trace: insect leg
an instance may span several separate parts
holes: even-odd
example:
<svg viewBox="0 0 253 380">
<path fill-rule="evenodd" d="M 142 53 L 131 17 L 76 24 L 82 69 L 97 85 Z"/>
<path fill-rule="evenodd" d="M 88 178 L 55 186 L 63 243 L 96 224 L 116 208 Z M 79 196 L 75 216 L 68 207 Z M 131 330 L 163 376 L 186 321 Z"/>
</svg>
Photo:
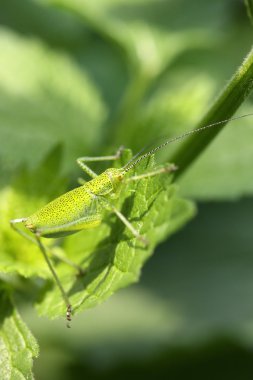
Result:
<svg viewBox="0 0 253 380">
<path fill-rule="evenodd" d="M 80 177 L 77 179 L 78 184 L 80 185 L 84 185 L 87 181 L 84 179 Z"/>
<path fill-rule="evenodd" d="M 144 244 L 144 246 L 148 246 L 149 243 L 147 239 L 140 234 L 133 226 L 121 212 L 105 198 L 102 196 L 98 196 L 98 197 L 108 210 L 109 210 L 115 213 L 117 216 L 125 225 L 132 233 L 134 236 Z"/>
<path fill-rule="evenodd" d="M 149 243 L 147 239 L 141 235 L 139 233 L 127 219 L 122 213 L 113 206 L 111 205 L 110 207 L 111 209 L 125 225 L 132 233 L 134 236 L 144 244 L 144 246 L 148 246 Z"/>
<path fill-rule="evenodd" d="M 141 179 L 158 175 L 162 173 L 168 173 L 176 171 L 179 168 L 173 164 L 169 164 L 165 166 L 156 170 L 139 175 L 133 176 L 126 179 L 127 182 L 130 181 L 140 180 Z"/>
<path fill-rule="evenodd" d="M 10 220 L 10 224 L 13 229 L 20 235 L 26 239 L 36 244 L 37 244 L 36 240 L 32 238 L 29 234 L 22 230 L 16 227 L 16 224 L 21 223 L 26 221 L 26 218 L 19 218 L 21 219 L 16 219 Z"/>
<path fill-rule="evenodd" d="M 20 235 L 26 239 L 30 241 L 38 246 L 38 244 L 37 240 L 24 231 L 16 227 L 16 224 L 23 222 L 27 219 L 25 218 L 22 218 L 18 219 L 10 220 L 10 224 L 13 229 Z M 84 270 L 79 266 L 70 260 L 66 257 L 63 257 L 59 255 L 53 251 L 48 249 L 49 248 L 45 248 L 46 250 L 50 252 L 50 254 L 59 260 L 67 264 L 72 267 L 78 271 L 78 274 L 82 275 L 84 274 Z"/>
<path fill-rule="evenodd" d="M 98 177 L 97 176 L 97 174 L 84 163 L 87 162 L 92 162 L 107 161 L 111 161 L 119 159 L 121 155 L 124 148 L 121 146 L 117 151 L 115 155 L 108 156 L 92 157 L 81 157 L 77 159 L 77 163 L 85 173 L 86 173 L 92 178 Z"/>
<path fill-rule="evenodd" d="M 61 293 L 67 307 L 66 315 L 67 325 L 68 329 L 70 327 L 69 323 L 67 323 L 71 321 L 72 310 L 72 307 L 70 303 L 69 299 L 61 283 L 57 274 L 52 265 L 46 252 L 46 250 L 44 246 L 41 241 L 40 236 L 37 232 L 35 235 L 39 247 L 48 266 L 50 270 Z"/>
</svg>

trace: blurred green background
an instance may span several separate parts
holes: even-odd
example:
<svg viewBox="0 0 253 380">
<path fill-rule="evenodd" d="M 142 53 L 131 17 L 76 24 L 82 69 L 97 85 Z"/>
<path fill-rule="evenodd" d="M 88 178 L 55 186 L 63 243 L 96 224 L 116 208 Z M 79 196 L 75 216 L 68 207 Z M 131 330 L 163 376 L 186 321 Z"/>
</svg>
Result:
<svg viewBox="0 0 253 380">
<path fill-rule="evenodd" d="M 51 150 L 60 144 L 63 151 L 61 172 L 54 175 L 67 177 L 68 188 L 75 186 L 79 171 L 75 164 L 76 156 L 110 153 L 122 144 L 136 151 L 159 136 L 169 137 L 193 128 L 251 48 L 253 33 L 243 2 L 239 0 L 190 1 L 184 0 L 108 0 L 92 2 L 73 0 L 0 0 L 0 141 L 1 189 L 7 188 L 23 166 L 35 170 Z M 32 306 L 21 303 L 21 314 L 40 344 L 40 355 L 34 365 L 35 379 L 42 380 L 95 379 L 141 377 L 180 379 L 252 379 L 253 367 L 253 242 L 252 225 L 253 203 L 252 148 L 253 124 L 251 118 L 230 124 L 181 179 L 179 185 L 183 195 L 199 202 L 199 212 L 196 218 L 167 242 L 160 246 L 144 268 L 140 283 L 119 292 L 101 306 L 76 316 L 71 330 L 67 331 L 61 322 L 39 318 Z M 240 109 L 240 114 L 251 111 L 251 100 Z M 164 161 L 176 147 L 172 147 L 160 155 Z"/>
</svg>

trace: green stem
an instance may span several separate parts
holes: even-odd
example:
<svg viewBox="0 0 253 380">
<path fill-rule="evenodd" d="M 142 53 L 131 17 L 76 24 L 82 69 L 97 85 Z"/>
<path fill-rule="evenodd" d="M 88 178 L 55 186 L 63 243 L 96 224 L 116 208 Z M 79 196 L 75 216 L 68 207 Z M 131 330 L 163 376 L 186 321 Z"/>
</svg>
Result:
<svg viewBox="0 0 253 380">
<path fill-rule="evenodd" d="M 252 49 L 241 65 L 235 73 L 228 84 L 218 97 L 208 112 L 204 117 L 196 128 L 198 128 L 224 120 L 231 118 L 250 93 L 253 87 L 253 49 Z M 227 122 L 223 122 L 218 128 L 211 128 L 202 133 L 195 134 L 186 139 L 184 143 L 181 144 L 179 148 L 170 159 L 170 161 L 176 164 L 179 168 L 178 172 L 175 173 L 175 177 L 180 176 L 204 150 L 211 142 L 215 137 L 223 128 Z"/>
</svg>

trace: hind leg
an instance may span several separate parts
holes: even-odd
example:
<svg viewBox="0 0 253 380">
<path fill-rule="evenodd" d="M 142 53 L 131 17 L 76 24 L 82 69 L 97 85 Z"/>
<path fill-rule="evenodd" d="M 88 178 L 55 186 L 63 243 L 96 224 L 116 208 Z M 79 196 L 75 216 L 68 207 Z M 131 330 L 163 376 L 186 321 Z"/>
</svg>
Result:
<svg viewBox="0 0 253 380">
<path fill-rule="evenodd" d="M 25 222 L 26 220 L 26 218 L 19 218 L 21 219 L 16 219 L 10 220 L 10 224 L 13 229 L 20 235 L 26 239 L 39 246 L 38 241 L 31 236 L 26 232 L 18 228 L 17 228 L 16 224 Z M 45 250 L 49 251 L 52 256 L 63 262 L 72 267 L 78 271 L 78 274 L 83 275 L 84 273 L 83 269 L 79 266 L 70 260 L 66 257 L 63 257 L 53 251 L 52 251 L 45 247 Z"/>
<path fill-rule="evenodd" d="M 15 219 L 10 221 L 11 227 L 22 236 L 32 242 L 36 244 L 39 248 L 50 270 L 59 289 L 61 293 L 67 308 L 66 312 L 67 326 L 68 327 L 70 327 L 69 323 L 71 320 L 72 308 L 68 297 L 55 270 L 54 269 L 48 256 L 46 247 L 45 247 L 41 241 L 39 233 L 35 233 L 35 239 L 29 235 L 29 234 L 22 230 L 16 227 L 16 224 L 25 222 L 27 218 L 22 218 L 18 219 Z M 71 262 L 72 267 L 74 264 L 74 267 L 79 269 L 79 267 Z"/>
</svg>

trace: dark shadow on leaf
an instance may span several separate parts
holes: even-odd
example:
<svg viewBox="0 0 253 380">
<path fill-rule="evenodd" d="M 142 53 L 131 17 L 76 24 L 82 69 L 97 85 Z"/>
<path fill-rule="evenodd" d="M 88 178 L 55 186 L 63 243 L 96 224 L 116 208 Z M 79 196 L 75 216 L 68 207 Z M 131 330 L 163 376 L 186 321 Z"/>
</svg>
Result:
<svg viewBox="0 0 253 380">
<path fill-rule="evenodd" d="M 3 290 L 1 290 L 0 293 L 0 310 L 2 311 L 0 314 L 0 325 L 1 327 L 5 320 L 5 319 L 9 317 L 13 314 L 13 306 L 9 299 L 8 292 Z"/>
<path fill-rule="evenodd" d="M 38 291 L 36 295 L 36 300 L 35 300 L 37 304 L 39 304 L 43 301 L 46 296 L 48 292 L 52 291 L 54 288 L 55 284 L 52 278 L 51 280 L 47 279 L 49 280 L 42 280 L 43 282 L 42 287 L 41 285 L 39 290 L 38 288 Z"/>
</svg>

